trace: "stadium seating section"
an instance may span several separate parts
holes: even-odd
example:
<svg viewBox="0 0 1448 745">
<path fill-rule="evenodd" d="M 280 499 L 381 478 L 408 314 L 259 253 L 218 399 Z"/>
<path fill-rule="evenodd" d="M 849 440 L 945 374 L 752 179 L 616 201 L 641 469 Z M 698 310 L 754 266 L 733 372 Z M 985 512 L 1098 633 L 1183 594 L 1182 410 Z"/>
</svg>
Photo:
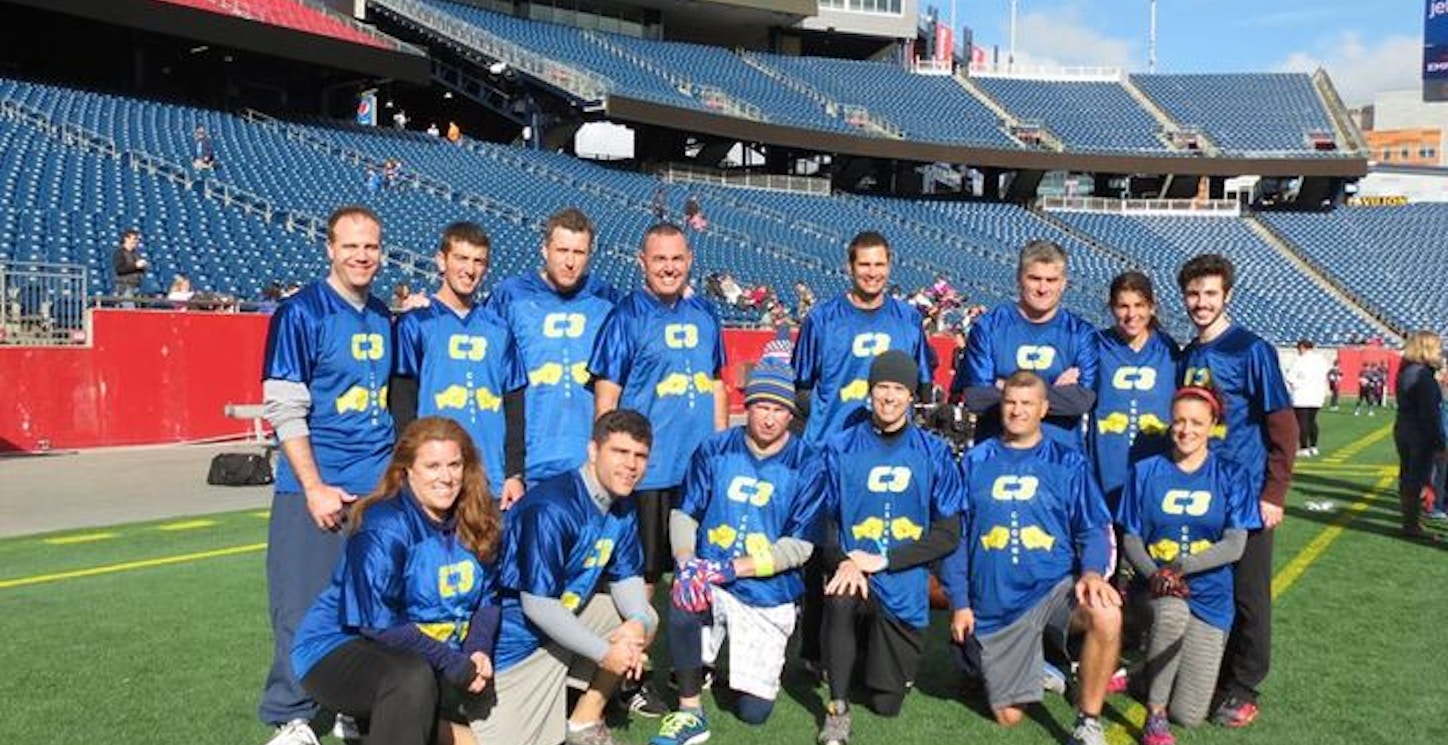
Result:
<svg viewBox="0 0 1448 745">
<path fill-rule="evenodd" d="M 267 24 L 334 38 L 352 43 L 385 48 L 393 47 L 377 36 L 358 29 L 326 8 L 310 4 L 301 0 L 159 0 L 159 2 L 191 7 L 211 12 L 235 16 Z"/>
<path fill-rule="evenodd" d="M 1198 128 L 1226 154 L 1290 153 L 1296 157 L 1315 154 L 1338 158 L 1343 153 L 1332 151 L 1314 151 L 1310 146 L 1309 133 L 1332 133 L 1332 125 L 1309 75 L 1294 73 L 1271 73 L 1267 74 L 1193 74 L 1171 75 L 1149 74 L 1131 75 L 1131 82 L 1149 97 L 1180 125 Z"/>
<path fill-rule="evenodd" d="M 1066 82 L 984 77 L 976 80 L 976 84 L 1010 112 L 1023 119 L 1043 122 L 1068 150 L 1119 152 L 1125 151 L 1158 153 L 1172 152 L 1157 135 L 1162 126 L 1117 82 Z"/>
<path fill-rule="evenodd" d="M 324 270 L 319 238 L 294 226 L 314 222 L 340 203 L 366 203 L 385 220 L 384 244 L 398 256 L 429 255 L 444 224 L 461 218 L 482 222 L 496 242 L 489 285 L 499 277 L 534 269 L 542 217 L 564 206 L 577 205 L 601 220 L 596 272 L 626 290 L 638 282 L 633 258 L 639 234 L 654 220 L 651 201 L 663 182 L 651 176 L 605 167 L 565 155 L 466 140 L 456 145 L 426 135 L 333 122 L 285 122 L 12 80 L 0 80 L 0 103 L 21 115 L 0 116 L 0 174 L 5 206 L 0 212 L 0 260 L 76 262 L 90 268 L 92 293 L 110 292 L 110 257 L 121 229 L 137 225 L 154 265 L 146 290 L 159 293 L 173 274 L 184 273 L 200 288 L 255 298 L 266 283 L 307 280 Z M 1072 278 L 1066 303 L 1100 325 L 1108 322 L 1104 299 L 1111 276 L 1129 267 L 1144 267 L 1159 276 L 1167 327 L 1180 335 L 1187 328 L 1165 272 L 1204 247 L 1222 250 L 1242 264 L 1236 315 L 1278 341 L 1305 336 L 1327 343 L 1369 337 L 1371 328 L 1327 291 L 1303 280 L 1293 264 L 1237 218 L 1117 217 L 1092 214 L 1043 216 L 1013 205 L 814 195 L 675 183 L 664 187 L 673 218 L 688 195 L 698 196 L 709 220 L 708 229 L 690 235 L 697 252 L 695 278 L 728 270 L 744 285 L 769 284 L 791 306 L 797 280 L 825 298 L 844 289 L 843 246 L 858 230 L 877 229 L 888 234 L 900 257 L 892 279 L 907 291 L 930 284 L 938 273 L 948 275 L 975 302 L 994 303 L 1014 295 L 1014 253 L 1026 240 L 1049 237 L 1072 252 Z M 1370 212 L 1271 219 L 1271 224 L 1331 273 L 1348 266 L 1337 280 L 1392 319 L 1406 324 L 1443 316 L 1437 305 L 1393 295 L 1384 280 L 1410 270 L 1415 254 L 1427 251 L 1447 215 L 1425 209 L 1397 235 Z M 1375 262 L 1354 262 L 1335 239 L 1353 231 L 1413 251 Z M 206 126 L 215 144 L 217 167 L 210 172 L 190 172 L 194 127 Z M 387 266 L 378 284 L 379 295 L 404 280 L 415 286 L 431 281 L 429 269 L 410 269 L 403 262 Z M 388 158 L 400 160 L 402 177 L 392 188 L 369 191 L 366 172 Z M 720 307 L 729 323 L 755 323 L 758 312 Z M 85 139 L 113 144 L 113 152 L 78 144 Z M 792 65 L 770 57 L 766 64 L 793 71 Z M 154 161 L 173 164 L 169 171 L 146 166 Z"/>
</svg>

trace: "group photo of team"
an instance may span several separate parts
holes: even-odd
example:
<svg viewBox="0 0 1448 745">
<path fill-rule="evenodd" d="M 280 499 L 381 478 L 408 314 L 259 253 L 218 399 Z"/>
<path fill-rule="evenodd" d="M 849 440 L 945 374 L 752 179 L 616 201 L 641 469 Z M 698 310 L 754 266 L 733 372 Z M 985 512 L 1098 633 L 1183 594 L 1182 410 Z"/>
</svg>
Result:
<svg viewBox="0 0 1448 745">
<path fill-rule="evenodd" d="M 1102 745 L 1105 697 L 1130 691 L 1148 705 L 1142 745 L 1171 745 L 1175 726 L 1250 727 L 1271 662 L 1271 555 L 1300 435 L 1275 349 L 1228 315 L 1237 274 L 1227 257 L 1204 252 L 1169 276 L 1196 330 L 1184 346 L 1158 329 L 1156 281 L 1139 271 L 1118 275 L 1105 302 L 1116 325 L 1098 330 L 1061 305 L 1070 261 L 1061 245 L 1033 240 L 1019 249 L 1018 298 L 975 319 L 954 364 L 948 397 L 974 420 L 973 445 L 961 454 L 917 421 L 917 403 L 935 400 L 935 361 L 918 311 L 887 293 L 894 256 L 886 235 L 864 230 L 841 250 L 851 289 L 811 310 L 794 340 L 785 334 L 752 364 L 743 388 L 744 422 L 731 426 L 722 374 L 727 363 L 719 318 L 693 291 L 688 233 L 668 222 L 648 228 L 637 251 L 642 287 L 625 295 L 588 274 L 597 228 L 579 209 L 562 209 L 545 220 L 538 271 L 502 280 L 485 300 L 477 295 L 495 249 L 481 226 L 456 222 L 443 230 L 435 258 L 441 284 L 395 320 L 370 287 L 381 260 L 381 219 L 366 207 L 341 207 L 328 218 L 328 273 L 282 304 L 270 321 L 264 371 L 265 414 L 281 443 L 266 562 L 275 654 L 260 703 L 261 719 L 280 728 L 271 745 L 317 743 L 313 720 L 336 714 L 351 734 L 376 743 L 612 744 L 606 710 L 661 720 L 653 745 L 696 745 L 710 739 L 709 717 L 730 716 L 767 730 L 786 665 L 803 665 L 823 682 L 820 745 L 851 743 L 853 708 L 902 717 L 929 636 L 948 637 L 952 655 L 999 726 L 1019 725 L 1057 676 L 1071 675 L 1077 714 L 1068 742 Z M 1129 670 L 1122 662 L 1125 619 L 1135 606 L 1142 640 Z M 932 624 L 932 585 L 949 612 Z M 704 687 L 728 704 L 706 715 Z"/>
</svg>

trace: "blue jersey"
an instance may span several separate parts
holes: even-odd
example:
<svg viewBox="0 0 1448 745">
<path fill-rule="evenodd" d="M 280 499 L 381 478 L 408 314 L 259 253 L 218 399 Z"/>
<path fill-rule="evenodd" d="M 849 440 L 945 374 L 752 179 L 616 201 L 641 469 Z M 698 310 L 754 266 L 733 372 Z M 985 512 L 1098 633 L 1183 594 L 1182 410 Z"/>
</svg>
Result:
<svg viewBox="0 0 1448 745">
<path fill-rule="evenodd" d="M 526 381 L 511 332 L 503 320 L 487 308 L 476 304 L 462 317 L 435 296 L 431 304 L 404 314 L 397 323 L 396 375 L 418 380 L 417 416 L 446 415 L 463 425 L 477 446 L 493 493 L 500 496 L 506 474 L 504 461 L 506 426 L 502 396 L 525 387 Z"/>
<path fill-rule="evenodd" d="M 1183 472 L 1169 456 L 1163 455 L 1149 458 L 1133 465 L 1116 518 L 1125 532 L 1139 536 L 1159 567 L 1186 556 L 1203 552 L 1220 540 L 1227 529 L 1254 530 L 1262 527 L 1258 500 L 1241 468 L 1214 453 L 1193 473 Z M 1226 632 L 1230 631 L 1234 614 L 1233 566 L 1229 564 L 1187 576 L 1190 593 L 1188 603 L 1193 615 Z"/>
<path fill-rule="evenodd" d="M 1078 385 L 1089 390 L 1096 390 L 1098 375 L 1098 354 L 1095 329 L 1084 320 L 1063 308 L 1045 323 L 1033 323 L 1024 318 L 1015 303 L 998 305 L 971 324 L 963 363 L 952 384 L 952 392 L 959 393 L 967 387 L 991 387 L 1018 371 L 1027 370 L 1039 375 L 1050 387 L 1066 369 L 1076 367 L 1079 372 Z M 1072 417 L 1047 417 L 1048 435 L 1066 444 L 1080 445 L 1079 419 Z M 1001 431 L 997 415 L 981 419 L 983 428 L 976 441 L 996 435 Z"/>
<path fill-rule="evenodd" d="M 872 421 L 865 419 L 828 438 L 824 449 L 823 514 L 838 525 L 837 539 L 842 552 L 859 550 L 888 557 L 894 548 L 923 540 L 932 522 L 959 514 L 964 497 L 959 469 L 948 446 L 941 439 L 912 425 L 888 441 L 877 432 Z M 894 617 L 919 629 L 928 625 L 928 567 L 921 565 L 897 571 L 888 569 L 868 576 L 869 590 Z"/>
<path fill-rule="evenodd" d="M 503 318 L 510 328 L 527 375 L 526 404 L 526 477 L 532 483 L 576 469 L 586 461 L 586 447 L 590 437 L 594 411 L 594 395 L 587 385 L 589 378 L 587 362 L 602 323 L 621 296 L 613 287 L 591 277 L 584 278 L 575 291 L 561 295 L 540 274 L 527 274 L 506 279 L 493 290 L 487 306 Z"/>
<path fill-rule="evenodd" d="M 1169 431 L 1179 349 L 1175 341 L 1160 330 L 1153 330 L 1141 350 L 1135 350 L 1113 329 L 1104 329 L 1098 333 L 1099 367 L 1095 408 L 1091 419 L 1088 439 L 1095 464 L 1095 472 L 1109 509 L 1115 512 L 1129 465 L 1149 456 L 1163 453 L 1170 449 Z"/>
<path fill-rule="evenodd" d="M 804 320 L 792 357 L 798 387 L 812 388 L 809 417 L 804 432 L 806 442 L 819 443 L 845 427 L 850 414 L 864 407 L 868 398 L 868 372 L 874 357 L 891 349 L 904 351 L 917 361 L 921 384 L 933 380 L 920 313 L 903 301 L 886 298 L 883 307 L 871 310 L 860 310 L 844 295 L 817 306 Z"/>
<path fill-rule="evenodd" d="M 626 296 L 607 317 L 598 335 L 588 365 L 590 373 L 622 387 L 618 408 L 635 410 L 645 415 L 653 426 L 653 444 L 646 472 L 637 489 L 670 489 L 681 484 L 690 458 L 699 444 L 714 431 L 715 382 L 726 365 L 720 322 L 709 304 L 697 296 L 678 299 L 672 306 L 666 305 L 643 289 Z"/>
<path fill-rule="evenodd" d="M 698 522 L 696 556 L 721 562 L 745 555 L 769 561 L 772 544 L 785 536 L 813 542 L 820 503 L 820 480 L 822 464 L 818 452 L 793 436 L 781 451 L 761 460 L 748 448 L 745 428 L 737 427 L 708 438 L 694 454 L 684 483 L 680 510 Z M 794 602 L 804 590 L 801 571 L 797 568 L 768 576 L 741 578 L 728 586 L 729 592 L 749 606 L 764 607 Z"/>
<path fill-rule="evenodd" d="M 1268 414 L 1291 406 L 1291 400 L 1282 375 L 1276 351 L 1270 344 L 1240 326 L 1232 325 L 1213 341 L 1203 344 L 1194 339 L 1182 352 L 1182 385 L 1215 387 L 1223 401 L 1225 422 L 1214 431 L 1211 443 L 1213 449 L 1237 463 L 1246 472 L 1253 494 L 1261 495 L 1266 476 L 1267 438 L 1266 418 Z"/>
<path fill-rule="evenodd" d="M 361 528 L 348 539 L 329 586 L 313 604 L 296 632 L 291 656 L 294 673 L 299 681 L 322 658 L 366 629 L 381 631 L 405 624 L 414 624 L 427 636 L 461 651 L 473 613 L 481 606 L 495 602 L 495 579 L 492 567 L 484 564 L 457 539 L 454 522 L 434 523 L 406 489 L 399 496 L 373 504 L 364 514 Z"/>
<path fill-rule="evenodd" d="M 944 563 L 941 575 L 956 608 L 973 607 L 978 633 L 987 634 L 1008 626 L 1049 594 L 1052 588 L 1078 570 L 1105 573 L 1110 562 L 1110 517 L 1083 453 L 1044 437 L 1035 447 L 1020 449 L 1008 447 L 999 439 L 988 440 L 965 453 L 962 466 L 967 489 L 966 516 L 961 545 Z"/>
<path fill-rule="evenodd" d="M 307 420 L 313 454 L 322 482 L 358 495 L 370 493 L 377 485 L 387 465 L 395 437 L 392 417 L 386 408 L 386 389 L 392 366 L 392 330 L 389 312 L 379 300 L 370 296 L 363 310 L 357 310 L 323 279 L 308 285 L 282 304 L 270 321 L 262 379 L 301 383 L 307 387 L 311 397 Z M 278 493 L 303 491 L 288 459 L 279 458 L 275 488 Z"/>
<path fill-rule="evenodd" d="M 519 593 L 559 599 L 567 609 L 577 612 L 586 607 L 602 581 L 616 581 L 641 576 L 643 559 L 635 509 L 631 500 L 615 501 L 607 512 L 601 511 L 589 494 L 582 475 L 577 470 L 550 478 L 530 489 L 522 500 L 505 514 L 505 527 L 499 564 L 500 584 L 504 591 L 501 629 L 495 652 L 495 666 L 500 672 L 522 661 L 547 642 L 542 631 L 523 615 Z"/>
</svg>

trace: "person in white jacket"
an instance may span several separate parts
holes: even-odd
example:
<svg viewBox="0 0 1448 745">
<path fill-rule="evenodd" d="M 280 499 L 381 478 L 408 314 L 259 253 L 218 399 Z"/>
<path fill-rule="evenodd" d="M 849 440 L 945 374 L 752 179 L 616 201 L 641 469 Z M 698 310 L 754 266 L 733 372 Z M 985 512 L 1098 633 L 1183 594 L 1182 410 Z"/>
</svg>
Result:
<svg viewBox="0 0 1448 745">
<path fill-rule="evenodd" d="M 1330 366 L 1328 360 L 1314 350 L 1314 343 L 1304 339 L 1296 344 L 1297 357 L 1286 372 L 1286 382 L 1290 393 L 1298 424 L 1299 434 L 1299 444 L 1298 457 L 1312 457 L 1320 454 L 1317 445 L 1319 432 L 1317 416 L 1329 393 L 1328 375 Z"/>
</svg>

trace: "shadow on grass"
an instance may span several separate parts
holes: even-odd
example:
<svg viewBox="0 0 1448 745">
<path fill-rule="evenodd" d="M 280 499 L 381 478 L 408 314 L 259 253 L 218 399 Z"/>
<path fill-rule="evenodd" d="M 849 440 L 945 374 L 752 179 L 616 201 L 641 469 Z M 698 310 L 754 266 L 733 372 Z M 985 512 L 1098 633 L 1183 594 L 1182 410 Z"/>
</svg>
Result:
<svg viewBox="0 0 1448 745">
<path fill-rule="evenodd" d="M 1346 530 L 1410 542 L 1441 550 L 1448 550 L 1448 544 L 1404 536 L 1401 527 L 1401 514 L 1397 504 L 1398 495 L 1396 482 L 1385 488 L 1376 488 L 1359 483 L 1310 474 L 1301 474 L 1293 477 L 1297 490 L 1309 499 L 1333 499 L 1339 502 L 1338 508 L 1331 511 L 1315 511 L 1296 505 L 1285 506 L 1287 517 L 1328 526 L 1339 526 Z M 1365 497 L 1371 498 L 1364 510 L 1354 511 L 1349 507 Z"/>
</svg>

